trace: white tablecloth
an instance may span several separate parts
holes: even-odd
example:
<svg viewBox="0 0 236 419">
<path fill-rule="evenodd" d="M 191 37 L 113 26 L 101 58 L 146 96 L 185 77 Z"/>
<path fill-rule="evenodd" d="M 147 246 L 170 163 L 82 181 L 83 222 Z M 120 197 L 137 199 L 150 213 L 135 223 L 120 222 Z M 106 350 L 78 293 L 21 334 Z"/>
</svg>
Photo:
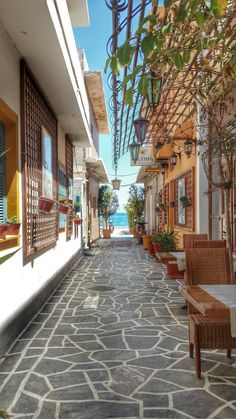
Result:
<svg viewBox="0 0 236 419">
<path fill-rule="evenodd" d="M 171 252 L 169 253 L 175 257 L 176 257 L 178 267 L 179 271 L 183 271 L 186 270 L 186 259 L 185 252 Z M 236 272 L 236 254 L 233 254 L 233 271 Z"/>
<path fill-rule="evenodd" d="M 181 252 L 171 252 L 169 253 L 175 257 L 177 261 L 178 269 L 180 271 L 184 271 L 186 268 L 186 259 L 185 252 L 183 251 Z"/>
<path fill-rule="evenodd" d="M 230 310 L 231 332 L 232 337 L 236 337 L 236 285 L 201 285 L 200 287 L 209 294 L 211 295 L 218 300 L 226 305 Z"/>
</svg>

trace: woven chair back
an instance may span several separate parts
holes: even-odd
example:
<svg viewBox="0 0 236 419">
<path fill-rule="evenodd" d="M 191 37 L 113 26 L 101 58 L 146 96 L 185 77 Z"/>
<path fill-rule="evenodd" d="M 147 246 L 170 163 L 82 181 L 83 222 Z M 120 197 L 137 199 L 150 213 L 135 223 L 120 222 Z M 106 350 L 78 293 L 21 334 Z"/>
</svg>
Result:
<svg viewBox="0 0 236 419">
<path fill-rule="evenodd" d="M 193 248 L 191 249 L 186 249 L 186 281 L 188 285 L 213 284 L 221 284 L 232 283 L 232 278 L 230 266 L 230 254 L 228 248 Z"/>
<path fill-rule="evenodd" d="M 187 249 L 192 247 L 192 241 L 195 240 L 208 240 L 208 235 L 206 234 L 183 234 L 183 245 L 184 249 Z"/>
<path fill-rule="evenodd" d="M 191 248 L 226 248 L 226 240 L 194 240 L 193 239 Z"/>
</svg>

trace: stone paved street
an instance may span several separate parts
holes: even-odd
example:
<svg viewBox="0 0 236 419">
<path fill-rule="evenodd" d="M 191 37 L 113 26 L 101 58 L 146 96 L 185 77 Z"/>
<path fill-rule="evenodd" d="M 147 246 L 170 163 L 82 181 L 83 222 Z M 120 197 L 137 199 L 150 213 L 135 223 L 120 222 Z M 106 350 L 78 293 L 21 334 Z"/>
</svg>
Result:
<svg viewBox="0 0 236 419">
<path fill-rule="evenodd" d="M 188 335 L 186 311 L 181 308 L 184 302 L 177 290 L 176 281 L 165 279 L 162 266 L 150 256 L 132 239 L 115 239 L 111 241 L 102 241 L 100 246 L 92 250 L 93 256 L 85 256 L 79 264 L 64 281 L 14 347 L 9 355 L 0 366 L 0 405 L 9 411 L 11 418 L 69 419 L 138 418 L 219 418 L 223 419 L 236 418 L 236 362 L 235 351 L 231 360 L 226 359 L 224 352 L 214 351 L 206 351 L 202 353 L 203 378 L 199 380 L 195 377 L 194 362 L 188 356 Z"/>
</svg>

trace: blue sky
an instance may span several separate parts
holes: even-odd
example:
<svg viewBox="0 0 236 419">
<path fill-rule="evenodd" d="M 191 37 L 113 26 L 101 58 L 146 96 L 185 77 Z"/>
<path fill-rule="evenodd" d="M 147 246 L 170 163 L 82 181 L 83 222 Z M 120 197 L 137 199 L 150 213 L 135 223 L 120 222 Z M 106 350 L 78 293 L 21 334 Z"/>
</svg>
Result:
<svg viewBox="0 0 236 419">
<path fill-rule="evenodd" d="M 112 27 L 111 12 L 105 4 L 105 0 L 88 0 L 89 13 L 90 19 L 90 26 L 85 28 L 75 28 L 74 32 L 77 45 L 85 50 L 85 52 L 90 70 L 101 70 L 103 73 L 103 79 L 107 105 L 108 114 L 110 113 L 109 106 L 109 101 L 111 94 L 111 92 L 107 85 L 107 75 L 105 75 L 103 71 L 106 59 L 107 58 L 106 47 L 107 42 L 112 32 Z M 122 185 L 126 185 L 135 182 L 136 176 L 138 171 L 138 167 L 131 167 L 129 154 L 125 154 L 118 162 L 118 176 L 122 181 Z M 111 181 L 114 177 L 114 172 L 112 168 L 112 139 L 111 135 L 102 135 L 100 138 L 100 156 L 104 161 Z M 122 186 L 118 193 L 120 206 L 119 211 L 123 212 L 123 206 L 126 202 L 128 198 L 128 191 L 129 187 Z M 128 174 L 130 176 L 120 176 Z"/>
</svg>

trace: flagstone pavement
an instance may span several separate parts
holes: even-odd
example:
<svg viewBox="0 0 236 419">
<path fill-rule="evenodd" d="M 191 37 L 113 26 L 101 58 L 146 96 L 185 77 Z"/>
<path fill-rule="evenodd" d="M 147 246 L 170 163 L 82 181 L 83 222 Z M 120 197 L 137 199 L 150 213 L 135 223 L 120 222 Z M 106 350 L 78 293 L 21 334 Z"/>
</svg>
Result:
<svg viewBox="0 0 236 419">
<path fill-rule="evenodd" d="M 184 302 L 178 291 L 176 280 L 165 278 L 162 265 L 156 263 L 153 257 L 149 256 L 134 239 L 118 239 L 104 240 L 73 269 L 0 365 L 0 406 L 8 410 L 11 418 L 69 419 L 138 418 L 222 418 L 236 418 L 236 360 L 235 351 L 231 360 L 227 359 L 223 351 L 202 351 L 202 361 L 203 376 L 201 380 L 195 377 L 194 362 L 188 355 L 188 331 L 186 311 L 181 308 Z"/>
</svg>

